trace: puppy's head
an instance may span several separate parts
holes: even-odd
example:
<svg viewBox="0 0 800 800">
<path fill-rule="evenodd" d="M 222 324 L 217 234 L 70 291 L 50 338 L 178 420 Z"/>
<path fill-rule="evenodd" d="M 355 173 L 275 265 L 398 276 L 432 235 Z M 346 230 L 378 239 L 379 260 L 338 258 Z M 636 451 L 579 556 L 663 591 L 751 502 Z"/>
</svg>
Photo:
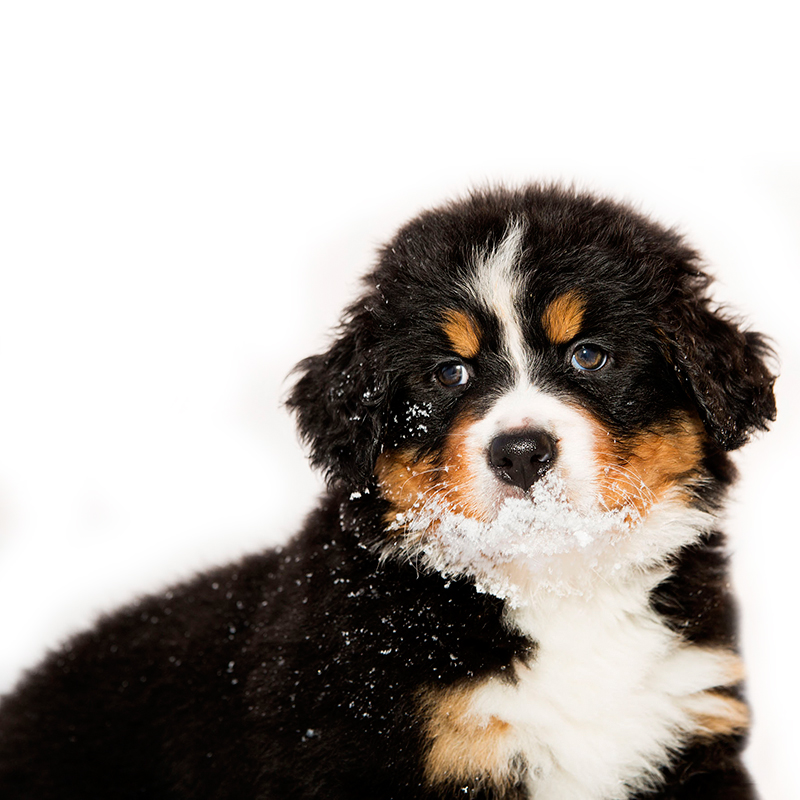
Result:
<svg viewBox="0 0 800 800">
<path fill-rule="evenodd" d="M 289 400 L 316 465 L 324 469 L 330 482 L 355 491 L 374 484 L 388 505 L 387 526 L 401 538 L 428 547 L 445 517 L 460 520 L 462 540 L 473 523 L 485 550 L 488 530 L 505 513 L 515 531 L 525 528 L 540 552 L 571 548 L 562 541 L 548 541 L 548 530 L 565 524 L 574 537 L 637 524 L 666 502 L 681 508 L 698 508 L 702 487 L 720 479 L 709 464 L 724 450 L 736 449 L 774 417 L 773 378 L 764 362 L 769 350 L 758 333 L 744 332 L 710 306 L 706 292 L 709 281 L 679 236 L 614 203 L 558 189 L 487 192 L 425 214 L 408 224 L 381 253 L 378 266 L 367 278 L 367 293 L 346 312 L 339 336 L 327 353 L 306 360 Z M 505 527 L 497 535 L 508 541 Z"/>
</svg>

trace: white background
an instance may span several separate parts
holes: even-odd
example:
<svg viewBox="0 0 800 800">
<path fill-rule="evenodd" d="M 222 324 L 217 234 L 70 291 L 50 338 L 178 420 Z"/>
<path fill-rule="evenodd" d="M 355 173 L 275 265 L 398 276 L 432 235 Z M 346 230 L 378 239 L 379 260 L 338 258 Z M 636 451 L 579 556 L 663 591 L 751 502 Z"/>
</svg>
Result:
<svg viewBox="0 0 800 800">
<path fill-rule="evenodd" d="M 800 797 L 795 761 L 798 750 L 798 478 L 800 142 L 797 29 L 789 3 L 617 2 L 372 3 L 41 2 L 4 2 L 0 18 L 0 687 L 6 688 L 51 645 L 106 610 L 146 590 L 287 537 L 319 492 L 280 401 L 293 363 L 320 348 L 380 242 L 417 210 L 486 182 L 558 178 L 634 201 L 665 223 L 678 225 L 705 254 L 719 281 L 717 293 L 775 339 L 782 359 L 779 422 L 739 458 L 743 476 L 729 514 L 755 724 L 749 760 L 767 798 Z"/>
</svg>

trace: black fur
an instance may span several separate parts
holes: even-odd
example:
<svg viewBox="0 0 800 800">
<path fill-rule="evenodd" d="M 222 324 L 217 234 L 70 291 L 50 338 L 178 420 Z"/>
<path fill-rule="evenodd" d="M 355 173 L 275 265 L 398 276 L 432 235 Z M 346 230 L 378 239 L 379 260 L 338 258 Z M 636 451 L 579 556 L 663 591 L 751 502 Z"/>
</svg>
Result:
<svg viewBox="0 0 800 800">
<path fill-rule="evenodd" d="M 553 393 L 575 397 L 623 441 L 682 411 L 697 410 L 707 431 L 697 506 L 716 510 L 735 474 L 725 451 L 739 447 L 775 415 L 766 341 L 712 310 L 697 255 L 675 234 L 612 202 L 555 188 L 530 187 L 519 191 L 486 192 L 417 217 L 382 252 L 361 299 L 348 310 L 329 352 L 302 361 L 289 401 L 314 465 L 324 471 L 331 488 L 289 545 L 210 573 L 106 617 L 30 672 L 0 707 L 0 797 L 7 800 L 163 798 L 497 798 L 528 798 L 522 783 L 499 791 L 484 783 L 435 790 L 426 784 L 421 760 L 428 744 L 420 722 L 419 693 L 424 686 L 450 686 L 490 675 L 513 675 L 513 662 L 536 660 L 536 644 L 505 626 L 501 599 L 477 591 L 467 578 L 448 578 L 407 561 L 379 557 L 388 506 L 375 481 L 374 464 L 381 452 L 409 444 L 422 454 L 439 453 L 454 415 L 467 406 L 480 414 L 508 381 L 504 366 L 491 356 L 498 334 L 496 322 L 461 290 L 474 249 L 501 241 L 511 215 L 526 220 L 524 259 L 533 287 L 525 313 L 538 320 L 544 302 L 577 285 L 593 298 L 586 311 L 588 330 L 615 331 L 615 377 L 588 381 L 564 367 L 564 354 L 532 327 L 528 343 L 542 353 L 538 381 Z M 735 613 L 728 590 L 723 535 L 711 533 L 676 556 L 672 574 L 652 595 L 653 608 L 690 642 L 735 647 Z M 663 788 L 645 796 L 664 800 L 753 798 L 752 788 L 738 758 L 745 739 L 738 735 L 691 743 L 665 771 Z M 483 330 L 486 354 L 477 356 L 472 394 L 443 393 L 430 376 L 448 353 L 439 325 L 443 308 L 466 308 Z M 423 427 L 411 411 L 422 402 L 429 411 Z"/>
</svg>

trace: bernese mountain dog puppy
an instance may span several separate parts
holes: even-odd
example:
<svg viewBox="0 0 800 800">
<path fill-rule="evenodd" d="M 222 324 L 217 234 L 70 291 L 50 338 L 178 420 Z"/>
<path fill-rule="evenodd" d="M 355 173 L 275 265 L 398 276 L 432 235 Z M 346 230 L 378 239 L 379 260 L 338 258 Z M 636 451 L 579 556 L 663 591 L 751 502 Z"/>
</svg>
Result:
<svg viewBox="0 0 800 800">
<path fill-rule="evenodd" d="M 743 800 L 756 796 L 740 758 L 748 726 L 723 537 L 716 522 L 735 471 L 728 454 L 775 417 L 770 346 L 712 306 L 698 255 L 677 234 L 614 202 L 554 186 L 484 191 L 418 216 L 386 244 L 328 351 L 303 361 L 288 399 L 315 466 L 325 471 L 329 491 L 290 544 L 207 574 L 104 618 L 29 673 L 0 709 L 0 796 L 5 800 L 164 798 L 342 799 L 475 798 L 498 800 Z"/>
</svg>

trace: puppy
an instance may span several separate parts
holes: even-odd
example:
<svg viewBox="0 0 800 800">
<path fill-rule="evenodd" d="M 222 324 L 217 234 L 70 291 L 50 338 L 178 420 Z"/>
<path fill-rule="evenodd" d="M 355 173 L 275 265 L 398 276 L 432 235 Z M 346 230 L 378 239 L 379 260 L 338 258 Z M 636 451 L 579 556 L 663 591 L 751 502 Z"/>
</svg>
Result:
<svg viewBox="0 0 800 800">
<path fill-rule="evenodd" d="M 728 454 L 775 417 L 768 345 L 712 307 L 698 256 L 680 236 L 613 202 L 557 187 L 486 191 L 418 216 L 384 248 L 359 300 L 347 310 L 330 350 L 301 362 L 288 405 L 330 489 L 290 544 L 210 573 L 106 617 L 30 672 L 0 708 L 0 796 L 6 800 L 125 798 L 459 798 L 561 800 L 740 799 L 756 796 L 740 759 L 748 725 L 723 536 L 716 527 L 722 501 L 736 474 Z"/>
</svg>

